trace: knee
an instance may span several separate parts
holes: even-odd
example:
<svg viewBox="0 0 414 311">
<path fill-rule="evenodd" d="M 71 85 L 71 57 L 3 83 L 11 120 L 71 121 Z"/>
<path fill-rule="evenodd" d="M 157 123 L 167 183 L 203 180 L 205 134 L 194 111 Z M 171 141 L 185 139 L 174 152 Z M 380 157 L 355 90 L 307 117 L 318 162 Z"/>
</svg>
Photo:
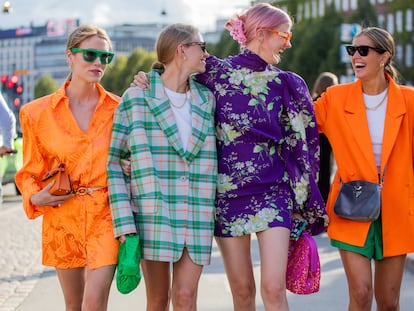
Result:
<svg viewBox="0 0 414 311">
<path fill-rule="evenodd" d="M 382 297 L 376 297 L 377 309 L 379 311 L 398 311 L 399 309 L 399 299 L 395 297 L 391 298 L 389 298 L 381 296 Z"/>
<path fill-rule="evenodd" d="M 238 301 L 240 305 L 248 305 L 253 301 L 254 301 L 256 294 L 256 290 L 255 283 L 253 282 L 249 282 L 247 283 L 240 284 L 242 283 L 240 283 L 236 285 L 232 289 L 232 291 L 234 299 Z"/>
<path fill-rule="evenodd" d="M 173 308 L 175 309 L 186 310 L 184 309 L 192 310 L 196 303 L 196 289 L 182 288 L 181 289 L 177 289 L 172 291 L 172 300 Z"/>
<path fill-rule="evenodd" d="M 286 288 L 283 283 L 270 282 L 266 282 L 261 284 L 261 294 L 264 301 L 274 301 L 275 303 L 280 302 L 282 302 L 286 300 Z"/>
<path fill-rule="evenodd" d="M 90 296 L 84 299 L 82 307 L 82 310 L 90 311 L 94 311 L 105 310 L 107 309 L 108 298 L 104 297 Z M 75 310 L 81 310 L 79 309 L 72 309 Z"/>
<path fill-rule="evenodd" d="M 361 309 L 368 309 L 371 307 L 372 303 L 373 295 L 373 291 L 371 287 L 369 286 L 362 286 L 364 287 L 354 288 L 351 292 L 351 304 L 353 303 L 352 302 Z"/>
</svg>

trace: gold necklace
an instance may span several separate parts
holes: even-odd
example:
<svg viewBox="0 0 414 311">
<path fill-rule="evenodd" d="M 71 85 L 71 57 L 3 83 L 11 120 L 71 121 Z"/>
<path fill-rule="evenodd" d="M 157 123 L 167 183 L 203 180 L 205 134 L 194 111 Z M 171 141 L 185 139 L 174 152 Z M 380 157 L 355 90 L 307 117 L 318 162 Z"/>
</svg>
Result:
<svg viewBox="0 0 414 311">
<path fill-rule="evenodd" d="M 188 92 L 186 88 L 185 95 L 185 97 L 183 102 L 182 103 L 178 105 L 174 104 L 174 103 L 168 95 L 167 91 L 166 94 L 169 100 L 171 105 L 176 108 L 179 109 L 181 109 L 186 104 L 187 100 L 187 96 Z"/>
<path fill-rule="evenodd" d="M 378 109 L 385 101 L 385 98 L 386 100 L 388 93 L 388 89 L 387 91 L 382 99 L 379 103 L 372 107 L 370 107 L 365 104 L 364 103 L 366 110 L 374 111 Z"/>
</svg>

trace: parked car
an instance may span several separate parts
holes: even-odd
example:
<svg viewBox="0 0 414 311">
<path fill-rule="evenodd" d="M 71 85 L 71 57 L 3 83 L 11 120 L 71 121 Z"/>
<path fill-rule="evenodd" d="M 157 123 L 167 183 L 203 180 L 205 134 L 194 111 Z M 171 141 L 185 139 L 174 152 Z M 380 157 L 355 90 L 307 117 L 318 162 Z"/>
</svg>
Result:
<svg viewBox="0 0 414 311">
<path fill-rule="evenodd" d="M 0 173 L 2 185 L 13 183 L 15 186 L 17 195 L 21 193 L 20 192 L 15 184 L 15 180 L 14 180 L 16 172 L 22 167 L 22 138 L 20 137 L 14 141 L 14 147 L 17 151 L 17 153 L 9 156 L 4 156 L 0 158 Z"/>
</svg>

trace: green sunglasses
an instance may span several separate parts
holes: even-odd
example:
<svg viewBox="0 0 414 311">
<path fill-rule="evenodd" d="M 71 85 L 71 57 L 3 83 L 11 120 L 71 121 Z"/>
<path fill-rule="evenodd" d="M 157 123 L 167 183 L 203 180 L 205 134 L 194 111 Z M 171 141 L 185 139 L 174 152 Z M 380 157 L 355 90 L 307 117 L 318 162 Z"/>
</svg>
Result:
<svg viewBox="0 0 414 311">
<path fill-rule="evenodd" d="M 84 61 L 89 62 L 93 62 L 99 57 L 101 64 L 110 64 L 114 56 L 113 52 L 97 50 L 93 49 L 72 48 L 71 47 L 70 51 L 76 53 L 81 51 Z"/>
</svg>

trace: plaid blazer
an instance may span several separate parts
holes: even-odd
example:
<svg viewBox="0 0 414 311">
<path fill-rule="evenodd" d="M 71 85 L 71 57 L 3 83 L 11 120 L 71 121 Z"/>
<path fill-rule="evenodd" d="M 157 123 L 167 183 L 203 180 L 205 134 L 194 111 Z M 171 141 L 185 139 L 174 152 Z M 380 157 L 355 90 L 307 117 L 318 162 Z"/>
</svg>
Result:
<svg viewBox="0 0 414 311">
<path fill-rule="evenodd" d="M 132 86 L 125 92 L 115 113 L 108 163 L 108 186 L 115 233 L 115 237 L 137 232 L 140 237 L 142 258 L 149 260 L 175 262 L 181 257 L 183 248 L 187 247 L 192 260 L 198 265 L 209 264 L 211 251 L 214 223 L 214 204 L 217 174 L 217 160 L 214 129 L 214 116 L 215 100 L 211 92 L 204 86 L 190 79 L 190 95 L 192 131 L 187 150 L 183 149 L 174 115 L 159 75 L 155 70 L 148 74 L 150 86 L 147 90 Z M 124 175 L 120 165 L 120 158 L 131 158 L 131 178 Z"/>
</svg>

